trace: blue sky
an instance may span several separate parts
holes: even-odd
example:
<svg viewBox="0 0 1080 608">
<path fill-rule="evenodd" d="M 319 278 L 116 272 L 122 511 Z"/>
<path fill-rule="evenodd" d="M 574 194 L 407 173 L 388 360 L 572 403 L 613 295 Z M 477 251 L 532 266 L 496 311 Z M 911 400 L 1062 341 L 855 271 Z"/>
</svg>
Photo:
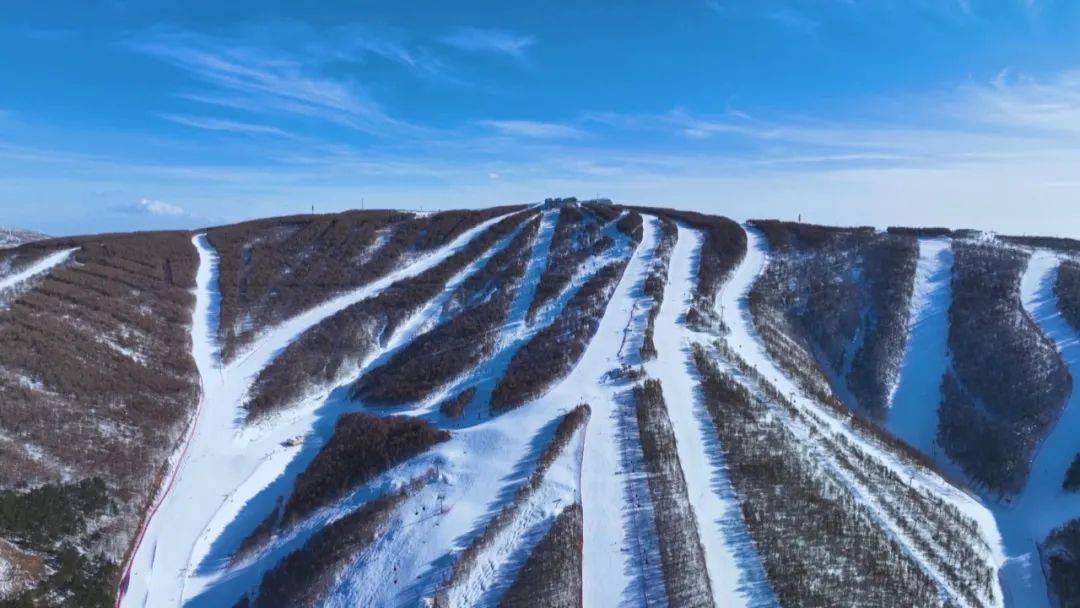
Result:
<svg viewBox="0 0 1080 608">
<path fill-rule="evenodd" d="M 0 28 L 0 223 L 58 234 L 207 225 L 266 215 L 370 206 L 433 209 L 534 201 L 550 195 L 606 196 L 625 202 L 690 208 L 737 217 L 780 217 L 839 224 L 934 224 L 1080 237 L 1080 4 L 1042 0 L 888 0 L 621 2 L 554 3 L 532 2 L 295 3 L 297 2 L 6 2 Z"/>
</svg>

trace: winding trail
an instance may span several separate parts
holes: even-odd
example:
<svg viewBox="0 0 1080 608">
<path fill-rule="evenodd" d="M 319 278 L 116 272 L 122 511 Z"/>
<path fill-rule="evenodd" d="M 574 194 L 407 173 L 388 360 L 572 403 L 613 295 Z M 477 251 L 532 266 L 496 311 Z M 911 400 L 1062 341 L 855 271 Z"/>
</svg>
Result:
<svg viewBox="0 0 1080 608">
<path fill-rule="evenodd" d="M 33 277 L 46 272 L 50 270 L 54 267 L 66 261 L 79 248 L 72 248 L 55 252 L 33 263 L 24 269 L 0 278 L 0 292 L 17 286 L 21 283 Z"/>
<path fill-rule="evenodd" d="M 743 261 L 735 270 L 721 295 L 721 307 L 724 323 L 731 329 L 726 339 L 736 353 L 752 366 L 783 395 L 789 395 L 791 403 L 819 421 L 817 432 L 838 433 L 916 488 L 923 488 L 950 502 L 978 524 L 983 539 L 992 552 L 986 557 L 993 565 L 1002 563 L 1001 540 L 993 514 L 976 500 L 939 477 L 899 457 L 888 449 L 854 431 L 846 421 L 805 395 L 798 385 L 773 361 L 756 332 L 746 296 L 758 275 L 765 269 L 768 259 L 768 243 L 757 230 L 747 229 L 748 247 Z M 877 503 L 872 491 L 848 476 L 846 481 L 854 495 L 864 500 L 888 534 L 912 557 L 953 601 L 966 604 L 948 583 L 944 574 L 932 566 L 921 548 Z"/>
<path fill-rule="evenodd" d="M 219 313 L 220 296 L 217 287 L 216 256 L 203 234 L 192 239 L 201 257 L 196 282 L 196 306 L 193 314 L 192 348 L 203 390 L 189 430 L 168 466 L 170 470 L 138 535 L 134 551 L 124 571 L 117 606 L 178 606 L 201 591 L 207 582 L 197 575 L 206 549 L 212 542 L 210 524 L 237 489 L 259 475 L 265 481 L 274 480 L 293 459 L 296 450 L 281 446 L 285 439 L 312 431 L 314 416 L 283 418 L 283 424 L 269 425 L 255 430 L 244 428 L 243 398 L 258 372 L 304 331 L 343 308 L 377 294 L 393 283 L 429 269 L 459 249 L 502 217 L 490 219 L 458 236 L 453 242 L 390 274 L 301 313 L 264 333 L 252 348 L 224 368 L 219 361 L 215 327 Z M 269 470 L 266 463 L 274 463 L 274 470 Z"/>
<path fill-rule="evenodd" d="M 1080 436 L 1080 392 L 1074 389 L 1058 421 L 1036 452 L 1029 477 L 1021 493 L 1009 503 L 992 496 L 982 496 L 982 502 L 992 512 L 1001 535 L 1005 557 L 999 573 L 1006 604 L 1012 608 L 1049 608 L 1050 602 L 1038 546 L 1053 529 L 1080 515 L 1080 495 L 1064 492 L 1060 487 L 1066 471 L 1079 447 L 1075 439 Z M 940 401 L 940 380 L 948 365 L 948 309 L 951 299 L 950 281 L 952 257 L 948 241 L 936 239 L 920 240 L 920 256 L 912 305 L 909 341 L 888 423 L 890 430 L 949 469 L 963 475 L 962 470 L 938 451 L 934 440 L 937 428 L 937 406 Z M 1021 299 L 1025 309 L 1047 337 L 1053 341 L 1075 381 L 1080 377 L 1080 341 L 1076 332 L 1061 315 L 1053 289 L 1060 260 L 1055 253 L 1037 249 L 1032 254 L 1021 280 Z"/>
<path fill-rule="evenodd" d="M 1058 421 L 1036 452 L 1028 479 L 1021 494 L 1008 504 L 995 501 L 991 503 L 1004 539 L 1008 559 L 1000 572 L 1008 606 L 1015 608 L 1038 608 L 1051 606 L 1038 552 L 1038 545 L 1055 528 L 1080 515 L 1080 494 L 1067 492 L 1061 488 L 1065 473 L 1080 447 L 1080 392 L 1077 385 L 1080 380 L 1080 339 L 1076 331 L 1060 313 L 1054 287 L 1060 260 L 1055 253 L 1037 249 L 1031 257 L 1021 283 L 1021 297 L 1024 307 L 1048 338 L 1055 344 L 1073 379 L 1073 389 Z"/>
<path fill-rule="evenodd" d="M 736 607 L 777 605 L 764 570 L 742 517 L 740 505 L 728 478 L 725 458 L 705 405 L 696 393 L 698 382 L 691 346 L 697 336 L 686 327 L 685 314 L 689 307 L 697 275 L 703 238 L 700 232 L 679 225 L 677 241 L 672 251 L 663 299 L 655 323 L 654 341 L 658 357 L 644 365 L 648 375 L 660 381 L 676 440 L 679 459 L 687 486 L 687 494 L 696 518 L 715 606 Z"/>
</svg>

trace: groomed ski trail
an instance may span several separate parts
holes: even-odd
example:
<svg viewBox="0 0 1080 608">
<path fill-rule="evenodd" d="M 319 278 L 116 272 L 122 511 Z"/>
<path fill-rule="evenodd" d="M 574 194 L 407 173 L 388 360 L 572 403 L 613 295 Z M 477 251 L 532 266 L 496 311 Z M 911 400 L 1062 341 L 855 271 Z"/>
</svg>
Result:
<svg viewBox="0 0 1080 608">
<path fill-rule="evenodd" d="M 805 395 L 795 382 L 773 361 L 757 334 L 749 307 L 747 295 L 757 277 L 764 271 L 768 260 L 768 245 L 764 237 L 754 229 L 747 229 L 747 252 L 721 293 L 721 308 L 724 322 L 730 331 L 726 340 L 738 355 L 754 368 L 783 395 L 789 395 L 793 405 L 822 421 L 823 430 L 839 433 L 915 487 L 929 490 L 951 503 L 978 524 L 983 539 L 991 552 L 987 557 L 993 565 L 1000 566 L 1004 560 L 1001 537 L 993 514 L 983 504 L 939 477 L 904 460 L 856 432 L 843 420 Z M 869 491 L 846 474 L 840 473 L 852 483 L 851 491 L 868 499 L 868 505 L 889 535 L 902 544 L 905 550 L 948 595 L 950 600 L 966 605 L 946 581 L 946 577 L 929 564 L 924 554 L 891 517 L 876 505 L 876 500 Z M 1002 593 L 995 593 L 1000 605 Z"/>
<path fill-rule="evenodd" d="M 672 251 L 662 303 L 655 321 L 654 342 L 658 356 L 644 366 L 648 375 L 660 381 L 670 420 L 675 434 L 679 460 L 687 486 L 687 494 L 696 519 L 715 605 L 733 607 L 772 606 L 776 603 L 755 547 L 742 518 L 741 509 L 727 475 L 726 462 L 710 417 L 696 392 L 698 384 L 691 346 L 697 337 L 685 325 L 684 316 L 689 307 L 696 279 L 703 238 L 700 232 L 679 224 L 677 241 Z"/>
<path fill-rule="evenodd" d="M 202 233 L 192 238 L 201 258 L 196 281 L 196 303 L 192 325 L 192 348 L 203 391 L 187 434 L 169 464 L 169 471 L 137 536 L 137 543 L 123 573 L 117 606 L 180 606 L 192 595 L 186 588 L 200 562 L 194 552 L 211 521 L 237 488 L 242 486 L 268 461 L 282 469 L 292 461 L 292 454 L 280 444 L 287 438 L 308 432 L 314 419 L 305 416 L 262 431 L 257 438 L 244 431 L 243 396 L 258 372 L 303 332 L 342 308 L 373 296 L 395 282 L 433 267 L 505 216 L 489 219 L 458 236 L 453 242 L 367 285 L 335 297 L 303 312 L 265 332 L 252 347 L 223 369 L 219 360 L 215 326 L 220 298 L 216 282 L 216 255 Z M 203 587 L 196 582 L 195 593 Z M 272 473 L 263 479 L 275 479 Z"/>
<path fill-rule="evenodd" d="M 1007 504 L 997 501 L 991 503 L 1003 535 L 1008 559 L 1000 572 L 1008 607 L 1013 608 L 1047 608 L 1051 605 L 1038 547 L 1054 529 L 1080 516 L 1080 494 L 1064 491 L 1062 485 L 1066 472 L 1077 452 L 1080 425 L 1080 336 L 1062 315 L 1054 291 L 1054 285 L 1061 260 L 1055 253 L 1044 250 L 1034 250 L 1021 281 L 1021 300 L 1025 309 L 1046 336 L 1055 344 L 1073 379 L 1072 391 L 1058 420 L 1036 451 L 1028 479 L 1021 494 Z"/>
<path fill-rule="evenodd" d="M 440 476 L 401 506 L 393 522 L 341 577 L 327 602 L 327 607 L 374 606 L 416 606 L 436 593 L 458 555 L 512 498 L 514 491 L 527 475 L 519 465 L 544 445 L 534 440 L 539 430 L 554 425 L 561 416 L 579 403 L 588 403 L 593 411 L 584 432 L 580 487 L 583 507 L 587 514 L 586 500 L 605 507 L 613 504 L 620 513 L 613 518 L 585 521 L 585 560 L 595 539 L 614 538 L 614 560 L 605 553 L 597 574 L 591 575 L 583 563 L 584 591 L 588 597 L 592 581 L 603 584 L 617 583 L 616 599 L 631 585 L 624 570 L 621 549 L 626 541 L 621 513 L 623 481 L 613 475 L 602 476 L 602 484 L 611 484 L 613 494 L 606 495 L 585 477 L 591 443 L 597 441 L 592 429 L 599 423 L 611 426 L 616 388 L 602 383 L 603 375 L 620 365 L 618 355 L 626 322 L 633 309 L 635 290 L 639 290 L 654 234 L 651 225 L 646 226 L 643 242 L 632 253 L 632 257 L 605 310 L 594 338 L 589 342 L 577 365 L 545 394 L 517 408 L 456 431 L 450 441 L 436 446 L 422 458 L 393 474 L 403 480 L 431 463 L 438 463 Z M 483 570 L 469 586 L 486 590 L 481 602 L 491 601 L 506 573 L 494 568 Z M 603 435 L 612 454 L 612 464 L 618 471 L 621 456 L 610 432 Z M 607 534 L 591 533 L 588 522 L 595 521 L 596 531 L 609 526 L 618 527 Z M 606 606 L 618 601 L 602 594 L 592 605 Z M 591 498 L 583 492 L 598 490 Z"/>
<path fill-rule="evenodd" d="M 937 456 L 935 440 L 938 426 L 938 406 L 941 400 L 940 391 L 941 379 L 949 365 L 948 338 L 949 323 L 948 310 L 951 303 L 951 284 L 953 255 L 950 239 L 919 239 L 919 257 L 917 261 L 914 287 L 910 305 L 907 342 L 896 388 L 890 403 L 887 422 L 888 430 L 922 452 L 933 457 Z"/>
<path fill-rule="evenodd" d="M 0 278 L 0 292 L 16 287 L 20 284 L 38 275 L 46 272 L 50 270 L 54 267 L 66 261 L 79 248 L 72 248 L 55 252 L 33 263 L 24 269 Z"/>
<path fill-rule="evenodd" d="M 318 453 L 331 435 L 338 417 L 346 412 L 363 411 L 375 415 L 387 415 L 385 408 L 372 410 L 350 400 L 344 386 L 380 364 L 438 322 L 443 306 L 460 285 L 509 245 L 524 227 L 524 222 L 476 259 L 448 279 L 442 291 L 400 324 L 383 345 L 373 350 L 355 369 L 341 374 L 340 382 L 316 387 L 308 397 L 299 399 L 287 410 L 271 415 L 269 420 L 242 427 L 236 439 L 238 444 L 250 443 L 275 447 L 266 440 L 268 436 L 279 442 L 300 433 L 306 437 L 302 450 L 279 449 L 271 452 L 227 498 L 213 516 L 192 551 L 191 562 L 203 568 L 189 583 L 190 606 L 216 606 L 258 586 L 262 576 L 291 552 L 299 548 L 323 527 L 350 512 L 375 496 L 395 490 L 385 484 L 404 485 L 411 480 L 384 476 L 292 526 L 252 558 L 233 564 L 230 560 L 243 535 L 249 533 L 274 507 L 277 501 L 288 497 L 296 477 Z M 438 464 L 419 458 L 429 469 Z M 413 477 L 425 477 L 425 471 L 416 470 Z"/>
<path fill-rule="evenodd" d="M 636 517 L 633 504 L 627 503 L 628 477 L 636 473 L 627 470 L 624 450 L 627 431 L 622 421 L 627 404 L 624 398 L 620 403 L 619 393 L 628 389 L 605 383 L 603 379 L 606 373 L 621 367 L 620 353 L 626 329 L 634 315 L 642 284 L 649 270 L 657 239 L 657 219 L 643 215 L 643 236 L 608 305 L 599 327 L 582 360 L 569 377 L 544 399 L 549 402 L 590 403 L 592 415 L 586 431 L 582 468 L 583 548 L 583 607 L 588 608 L 611 606 L 640 606 L 646 603 L 646 591 L 642 586 L 646 567 L 634 546 L 643 532 L 636 529 L 635 520 L 648 519 L 647 526 L 654 528 L 652 519 Z M 662 584 L 650 594 L 662 602 L 664 596 Z M 659 569 L 659 559 L 655 558 L 652 565 Z"/>
</svg>

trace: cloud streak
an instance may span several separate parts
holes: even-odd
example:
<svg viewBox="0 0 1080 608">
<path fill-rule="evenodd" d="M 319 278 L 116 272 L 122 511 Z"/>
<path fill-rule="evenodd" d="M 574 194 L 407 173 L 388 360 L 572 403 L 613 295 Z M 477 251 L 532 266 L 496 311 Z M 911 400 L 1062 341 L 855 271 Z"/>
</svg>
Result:
<svg viewBox="0 0 1080 608">
<path fill-rule="evenodd" d="M 538 139 L 575 139 L 585 136 L 582 131 L 574 127 L 558 123 L 537 121 L 519 120 L 487 120 L 478 122 L 479 125 L 489 128 L 505 135 Z"/>
<path fill-rule="evenodd" d="M 294 137 L 291 133 L 276 127 L 217 118 L 209 117 L 169 114 L 160 114 L 162 118 L 171 122 L 185 126 L 203 130 L 216 131 L 249 135 L 266 135 L 282 137 Z"/>
<path fill-rule="evenodd" d="M 526 49 L 535 44 L 535 39 L 531 36 L 522 35 L 499 29 L 467 28 L 461 28 L 439 39 L 442 43 L 462 51 L 478 53 L 487 53 L 505 55 L 519 58 L 523 56 Z"/>
<path fill-rule="evenodd" d="M 288 114 L 326 120 L 371 134 L 382 134 L 409 130 L 411 126 L 390 116 L 355 83 L 323 75 L 312 58 L 298 58 L 279 51 L 235 45 L 223 40 L 177 31 L 158 31 L 151 39 L 130 42 L 129 47 L 181 69 L 194 79 L 209 86 L 209 90 L 189 95 L 192 99 L 214 100 L 250 111 L 266 114 Z"/>
</svg>

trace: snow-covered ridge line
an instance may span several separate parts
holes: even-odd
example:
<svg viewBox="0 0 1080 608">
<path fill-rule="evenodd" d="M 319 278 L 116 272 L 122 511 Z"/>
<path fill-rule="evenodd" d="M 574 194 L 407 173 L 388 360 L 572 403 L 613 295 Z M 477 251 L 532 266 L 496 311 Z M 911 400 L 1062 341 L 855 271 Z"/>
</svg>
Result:
<svg viewBox="0 0 1080 608">
<path fill-rule="evenodd" d="M 66 261 L 78 248 L 71 248 L 55 252 L 33 263 L 27 267 L 21 270 L 0 278 L 0 292 L 16 287 L 21 283 L 50 270 L 54 267 Z"/>
</svg>

